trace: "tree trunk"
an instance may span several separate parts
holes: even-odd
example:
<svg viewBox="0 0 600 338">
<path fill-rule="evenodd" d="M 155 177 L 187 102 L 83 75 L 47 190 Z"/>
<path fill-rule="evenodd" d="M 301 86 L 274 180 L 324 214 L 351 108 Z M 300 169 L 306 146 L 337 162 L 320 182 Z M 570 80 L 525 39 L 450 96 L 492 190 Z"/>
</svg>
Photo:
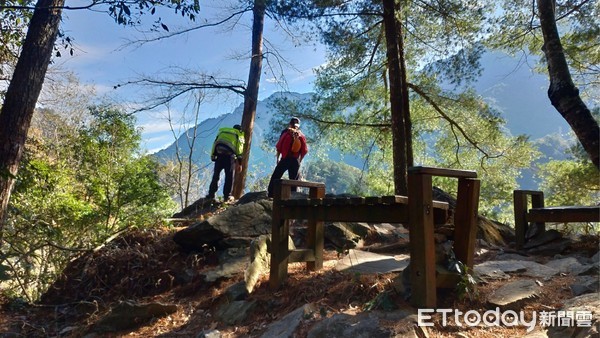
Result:
<svg viewBox="0 0 600 338">
<path fill-rule="evenodd" d="M 403 74 L 403 64 L 401 54 L 402 43 L 398 34 L 401 30 L 399 23 L 396 19 L 396 8 L 394 0 L 383 0 L 383 18 L 386 40 L 390 97 L 393 151 L 394 185 L 396 194 L 407 195 L 407 167 L 412 164 L 412 152 L 409 148 L 409 138 L 411 137 L 407 97 L 406 74 Z"/>
<path fill-rule="evenodd" d="M 252 53 L 247 87 L 245 92 L 244 101 L 244 107 L 241 126 L 245 134 L 245 142 L 242 161 L 242 169 L 240 173 L 236 173 L 233 190 L 233 196 L 237 199 L 241 198 L 245 184 L 246 179 L 251 146 L 252 136 L 258 98 L 259 85 L 262 71 L 262 61 L 263 35 L 265 12 L 265 0 L 255 0 L 254 4 L 253 13 L 252 42 Z"/>
<path fill-rule="evenodd" d="M 539 15 L 544 41 L 542 49 L 546 57 L 550 81 L 548 95 L 552 104 L 568 123 L 574 132 L 595 166 L 600 169 L 600 130 L 598 124 L 581 98 L 578 90 L 573 83 L 557 29 L 554 10 L 555 2 L 551 0 L 537 0 Z"/>
<path fill-rule="evenodd" d="M 6 212 L 12 189 L 17 174 L 33 112 L 43 84 L 45 76 L 53 51 L 54 44 L 58 33 L 64 0 L 38 0 L 34 13 L 31 19 L 25 41 L 11 80 L 6 92 L 5 98 L 0 115 L 0 242 L 2 238 L 3 227 L 5 223 Z"/>
<path fill-rule="evenodd" d="M 406 148 L 407 168 L 414 165 L 412 141 L 412 123 L 410 111 L 409 90 L 408 85 L 404 46 L 402 23 L 396 20 L 396 24 L 398 44 L 398 49 L 401 75 L 402 109 L 404 120 L 404 125 L 406 140 Z M 397 8 L 396 12 L 401 13 L 401 8 Z"/>
</svg>

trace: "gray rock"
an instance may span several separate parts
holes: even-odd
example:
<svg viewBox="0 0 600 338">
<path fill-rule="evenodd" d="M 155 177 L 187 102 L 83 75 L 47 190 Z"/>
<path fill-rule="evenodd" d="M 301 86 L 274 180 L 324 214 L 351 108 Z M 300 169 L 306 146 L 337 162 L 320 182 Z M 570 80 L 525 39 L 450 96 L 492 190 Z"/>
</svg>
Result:
<svg viewBox="0 0 600 338">
<path fill-rule="evenodd" d="M 346 222 L 334 222 L 326 224 L 324 230 L 324 234 L 325 238 L 338 248 L 345 249 L 350 249 L 360 247 L 362 247 L 363 243 L 363 237 L 353 232 L 351 228 L 347 226 Z"/>
<path fill-rule="evenodd" d="M 562 238 L 562 234 L 556 230 L 552 229 L 549 230 L 544 232 L 534 238 L 533 238 L 526 242 L 523 246 L 524 249 L 529 249 L 543 245 L 558 239 Z"/>
<path fill-rule="evenodd" d="M 546 279 L 559 274 L 558 270 L 552 268 L 532 261 L 524 260 L 522 261 L 514 260 L 491 261 L 485 262 L 474 266 L 473 270 L 482 278 L 501 279 L 505 279 L 509 277 L 509 274 L 521 274 L 527 276 Z"/>
<path fill-rule="evenodd" d="M 336 264 L 335 269 L 339 271 L 366 273 L 383 273 L 398 272 L 404 270 L 408 265 L 410 257 L 409 255 L 395 255 L 397 256 L 384 255 L 358 250 L 352 249 Z"/>
<path fill-rule="evenodd" d="M 565 238 L 557 240 L 541 245 L 537 246 L 528 250 L 527 249 L 527 253 L 534 255 L 540 255 L 553 256 L 562 253 L 568 248 L 572 245 L 572 240 Z"/>
<path fill-rule="evenodd" d="M 569 311 L 573 312 L 576 318 L 578 313 L 581 315 L 584 311 L 589 314 L 591 314 L 591 318 L 587 318 L 586 322 L 578 321 L 571 326 L 563 325 L 556 325 L 548 327 L 547 332 L 550 338 L 573 338 L 596 337 L 600 336 L 600 312 L 597 310 L 600 309 L 600 294 L 594 293 L 576 297 L 565 302 L 560 311 Z"/>
<path fill-rule="evenodd" d="M 270 244 L 270 235 L 261 235 L 253 241 L 250 246 L 250 263 L 246 269 L 244 277 L 246 289 L 248 293 L 252 292 L 261 275 L 269 272 L 270 262 L 270 254 L 268 251 L 268 247 Z M 288 245 L 293 249 L 293 242 L 290 240 Z"/>
<path fill-rule="evenodd" d="M 501 287 L 492 293 L 487 301 L 492 308 L 498 307 L 501 311 L 512 310 L 517 311 L 528 301 L 537 298 L 541 288 L 533 280 L 516 280 L 518 281 L 511 282 Z"/>
<path fill-rule="evenodd" d="M 598 276 L 600 272 L 599 270 L 599 266 L 596 264 L 590 264 L 586 265 L 582 265 L 575 267 L 573 267 L 571 273 L 578 276 L 589 275 Z"/>
<path fill-rule="evenodd" d="M 555 275 L 559 274 L 559 271 L 550 267 L 531 261 L 521 261 L 520 263 L 527 269 L 522 275 L 538 278 L 549 279 Z"/>
<path fill-rule="evenodd" d="M 356 338 L 388 338 L 393 334 L 387 329 L 379 326 L 379 321 L 377 317 L 373 316 L 368 312 L 362 312 L 356 315 L 342 314 L 336 314 L 319 322 L 312 327 L 308 333 L 307 338 L 349 337 Z"/>
<path fill-rule="evenodd" d="M 249 258 L 245 256 L 241 257 L 232 257 L 227 259 L 216 268 L 205 273 L 205 281 L 209 282 L 213 282 L 221 278 L 230 278 L 240 273 L 243 273 L 249 263 Z"/>
<path fill-rule="evenodd" d="M 223 239 L 224 234 L 216 229 L 207 221 L 200 222 L 197 222 L 181 230 L 174 234 L 173 239 L 185 252 L 196 251 L 201 251 L 204 249 L 204 245 L 214 246 L 219 240 Z"/>
<path fill-rule="evenodd" d="M 149 303 L 143 304 L 130 301 L 122 301 L 114 308 L 94 326 L 92 330 L 95 332 L 113 332 L 138 327 L 153 319 L 168 315 L 177 311 L 177 305 L 168 305 L 157 303 Z"/>
<path fill-rule="evenodd" d="M 239 282 L 227 288 L 224 294 L 225 300 L 227 302 L 237 301 L 241 300 L 245 300 L 249 294 L 246 288 L 246 284 L 243 282 Z"/>
<path fill-rule="evenodd" d="M 597 276 L 579 276 L 571 286 L 570 284 L 570 288 L 574 296 L 578 296 L 589 293 L 596 292 L 600 291 L 600 282 Z"/>
<path fill-rule="evenodd" d="M 508 279 L 510 276 L 506 273 L 515 273 L 524 272 L 528 269 L 519 261 L 511 260 L 505 261 L 488 261 L 474 266 L 474 271 L 478 276 L 482 278 L 499 279 Z"/>
<path fill-rule="evenodd" d="M 294 337 L 294 333 L 296 329 L 303 320 L 312 316 L 319 309 L 313 304 L 307 304 L 303 306 L 298 308 L 285 316 L 279 320 L 275 322 L 270 324 L 266 331 L 265 331 L 261 337 L 266 338 L 276 337 L 281 338 L 290 338 Z"/>
<path fill-rule="evenodd" d="M 360 236 L 362 237 L 360 238 L 365 238 L 369 233 L 372 229 L 367 223 L 361 222 L 346 222 L 346 227 L 352 231 L 354 233 Z"/>
<path fill-rule="evenodd" d="M 204 331 L 197 335 L 197 338 L 221 338 L 221 332 L 218 330 L 207 330 L 209 331 Z"/>
<path fill-rule="evenodd" d="M 220 305 L 215 314 L 218 319 L 225 323 L 229 325 L 233 325 L 241 322 L 245 320 L 249 314 L 253 311 L 256 306 L 256 301 L 234 301 L 230 303 L 224 303 Z"/>
<path fill-rule="evenodd" d="M 535 260 L 535 258 L 531 256 L 526 256 L 515 253 L 501 253 L 496 256 L 495 260 L 510 260 L 525 261 L 523 260 L 531 261 Z"/>
<path fill-rule="evenodd" d="M 557 270 L 561 273 L 571 273 L 573 269 L 577 267 L 581 267 L 583 265 L 574 257 L 565 257 L 567 258 L 555 259 L 557 260 L 552 260 L 545 264 L 545 265 L 549 267 Z"/>
<path fill-rule="evenodd" d="M 207 220 L 214 228 L 220 232 L 229 236 L 233 235 L 241 237 L 257 237 L 263 234 L 269 234 L 271 229 L 272 201 L 264 200 L 258 200 L 260 201 L 243 204 L 233 206 L 222 212 L 212 217 Z"/>
<path fill-rule="evenodd" d="M 238 200 L 236 204 L 246 204 L 252 202 L 257 202 L 261 200 L 268 200 L 267 191 L 261 191 L 259 192 L 250 192 L 245 194 Z"/>
<path fill-rule="evenodd" d="M 595 255 L 591 257 L 592 263 L 600 264 L 600 251 L 598 251 Z"/>
<path fill-rule="evenodd" d="M 257 237 L 261 235 L 270 233 L 271 227 L 272 201 L 268 200 L 257 200 L 259 201 L 248 202 L 244 204 L 239 203 L 228 208 L 222 212 L 209 218 L 204 221 L 195 223 L 184 229 L 179 231 L 174 235 L 173 240 L 185 251 L 202 251 L 205 245 L 221 249 L 226 248 L 226 245 L 236 245 L 235 242 L 227 243 L 224 239 L 232 237 L 244 238 L 245 237 Z M 243 245 L 249 241 L 246 240 L 237 245 Z"/>
</svg>

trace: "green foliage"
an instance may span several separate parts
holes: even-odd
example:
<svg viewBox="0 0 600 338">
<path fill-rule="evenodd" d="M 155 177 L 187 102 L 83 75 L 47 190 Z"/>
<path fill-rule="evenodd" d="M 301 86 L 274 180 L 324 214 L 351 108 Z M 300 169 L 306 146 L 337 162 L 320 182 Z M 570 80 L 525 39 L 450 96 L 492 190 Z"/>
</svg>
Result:
<svg viewBox="0 0 600 338">
<path fill-rule="evenodd" d="M 119 25 L 136 25 L 140 24 L 141 18 L 144 14 L 148 13 L 152 15 L 156 13 L 158 8 L 162 7 L 171 9 L 178 13 L 183 17 L 187 17 L 194 22 L 195 16 L 200 10 L 199 0 L 140 0 L 133 2 L 125 0 L 107 0 L 99 2 L 108 5 L 108 13 Z M 169 31 L 168 26 L 161 22 L 161 18 L 157 18 L 154 28 Z"/>
<path fill-rule="evenodd" d="M 70 260 L 80 252 L 91 250 L 122 231 L 131 227 L 144 228 L 156 226 L 174 211 L 173 203 L 158 181 L 158 164 L 148 157 L 139 155 L 139 132 L 135 129 L 132 117 L 110 107 L 97 107 L 92 110 L 92 118 L 89 124 L 78 129 L 68 124 L 52 124 L 57 131 L 56 138 L 42 138 L 37 135 L 47 134 L 39 131 L 49 126 L 39 126 L 32 129 L 12 196 L 2 250 L 6 257 L 4 264 L 9 267 L 10 280 L 5 286 L 8 293 L 26 295 L 30 301 L 36 299 L 54 280 Z"/>
<path fill-rule="evenodd" d="M 470 301 L 476 301 L 479 297 L 479 292 L 477 286 L 477 281 L 473 276 L 471 272 L 465 265 L 460 272 L 461 277 L 459 281 L 456 286 L 457 295 L 459 300 L 467 299 Z"/>
<path fill-rule="evenodd" d="M 363 305 L 363 310 L 366 311 L 376 310 L 378 309 L 386 311 L 391 311 L 397 309 L 398 307 L 395 302 L 390 295 L 390 291 L 384 291 L 377 294 L 374 299 L 370 300 L 370 301 Z"/>
<path fill-rule="evenodd" d="M 305 180 L 316 182 L 323 182 L 328 190 L 326 193 L 339 194 L 343 193 L 358 194 L 361 189 L 360 181 L 361 175 L 360 171 L 356 168 L 340 162 L 336 162 L 320 159 L 312 162 L 309 162 L 305 169 L 306 173 Z"/>
</svg>

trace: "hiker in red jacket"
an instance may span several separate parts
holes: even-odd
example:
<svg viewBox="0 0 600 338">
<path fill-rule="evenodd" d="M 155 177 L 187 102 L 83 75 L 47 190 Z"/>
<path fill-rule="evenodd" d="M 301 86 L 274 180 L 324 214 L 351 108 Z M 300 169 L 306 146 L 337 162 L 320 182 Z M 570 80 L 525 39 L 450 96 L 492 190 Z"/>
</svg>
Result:
<svg viewBox="0 0 600 338">
<path fill-rule="evenodd" d="M 299 172 L 301 162 L 308 152 L 308 148 L 305 135 L 300 130 L 300 120 L 294 116 L 290 121 L 287 129 L 283 130 L 276 145 L 277 155 L 276 153 L 277 164 L 271 177 L 268 188 L 268 197 L 273 197 L 273 188 L 274 180 L 281 179 L 286 170 L 288 173 L 288 177 L 295 180 L 299 179 Z M 296 188 L 292 186 L 292 191 L 296 191 Z"/>
</svg>

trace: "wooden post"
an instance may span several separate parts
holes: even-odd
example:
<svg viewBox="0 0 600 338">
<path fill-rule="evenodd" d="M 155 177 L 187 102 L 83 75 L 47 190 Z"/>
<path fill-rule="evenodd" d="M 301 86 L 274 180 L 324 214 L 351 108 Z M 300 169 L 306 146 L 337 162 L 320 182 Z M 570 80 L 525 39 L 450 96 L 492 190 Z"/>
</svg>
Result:
<svg viewBox="0 0 600 338">
<path fill-rule="evenodd" d="M 274 187 L 273 209 L 272 216 L 271 243 L 271 253 L 270 276 L 269 281 L 271 289 L 276 289 L 284 282 L 287 277 L 287 269 L 289 253 L 288 241 L 289 243 L 289 220 L 282 218 L 280 205 L 282 199 L 288 199 L 291 195 L 291 190 L 289 186 L 282 186 L 281 181 L 276 181 Z"/>
<path fill-rule="evenodd" d="M 432 199 L 432 180 L 431 175 L 414 173 L 409 173 L 408 181 L 409 228 L 410 250 L 410 278 L 412 293 L 410 302 L 415 306 L 421 308 L 434 308 L 436 305 L 436 289 L 435 272 L 436 268 L 435 253 L 433 212 Z"/>
<path fill-rule="evenodd" d="M 543 192 L 539 190 L 539 192 L 531 194 L 531 202 L 532 208 L 543 208 L 545 207 L 544 196 Z M 545 231 L 545 222 L 535 222 L 540 232 L 541 233 Z"/>
<path fill-rule="evenodd" d="M 513 195 L 515 225 L 516 249 L 522 249 L 526 241 L 526 235 L 529 225 L 527 215 L 529 211 L 529 196 L 531 196 L 531 208 L 544 208 L 544 194 L 540 191 L 518 190 L 514 190 Z M 540 227 L 541 231 L 545 230 L 545 222 L 535 222 Z"/>
<path fill-rule="evenodd" d="M 454 219 L 454 250 L 457 259 L 466 265 L 469 269 L 473 268 L 474 255 L 478 220 L 478 205 L 480 189 L 480 181 L 475 179 L 459 179 L 457 197 L 457 202 Z"/>
<path fill-rule="evenodd" d="M 323 268 L 324 237 L 324 222 L 317 220 L 308 220 L 307 245 L 309 249 L 313 250 L 315 259 L 316 260 L 307 262 L 307 269 L 310 271 L 315 271 Z M 309 198 L 325 198 L 325 187 L 309 187 Z"/>
<path fill-rule="evenodd" d="M 521 249 L 525 242 L 525 234 L 527 230 L 528 224 L 526 217 L 528 206 L 527 194 L 524 191 L 516 190 L 513 193 L 513 202 L 515 222 L 515 228 L 516 248 Z"/>
</svg>

